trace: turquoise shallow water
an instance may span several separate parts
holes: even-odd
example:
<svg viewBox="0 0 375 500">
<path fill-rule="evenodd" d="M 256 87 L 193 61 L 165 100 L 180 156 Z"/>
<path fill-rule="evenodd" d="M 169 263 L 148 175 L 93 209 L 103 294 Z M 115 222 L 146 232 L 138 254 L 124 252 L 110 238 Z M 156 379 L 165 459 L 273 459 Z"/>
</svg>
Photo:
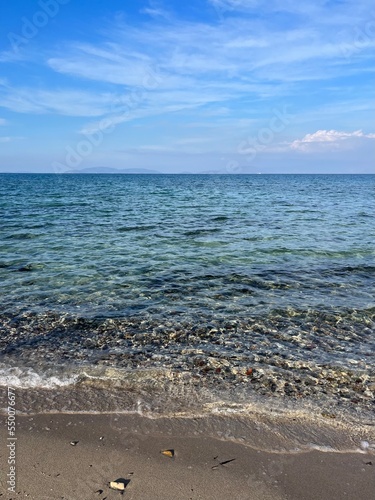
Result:
<svg viewBox="0 0 375 500">
<path fill-rule="evenodd" d="M 276 175 L 52 175 L 2 174 L 0 178 L 0 296 L 2 373 L 5 378 L 19 368 L 47 373 L 51 366 L 79 371 L 79 367 L 114 367 L 129 370 L 156 367 L 179 373 L 190 372 L 218 386 L 233 377 L 235 381 L 250 377 L 253 391 L 291 397 L 316 395 L 321 392 L 359 404 L 370 405 L 373 400 L 374 306 L 374 176 Z M 312 383 L 305 384 L 306 372 Z"/>
</svg>

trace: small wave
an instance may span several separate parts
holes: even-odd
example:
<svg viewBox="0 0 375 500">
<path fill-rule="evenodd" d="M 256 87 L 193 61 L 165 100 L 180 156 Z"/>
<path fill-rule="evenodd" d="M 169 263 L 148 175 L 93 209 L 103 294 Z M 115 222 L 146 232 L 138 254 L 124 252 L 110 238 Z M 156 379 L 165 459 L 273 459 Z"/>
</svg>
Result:
<svg viewBox="0 0 375 500">
<path fill-rule="evenodd" d="M 145 231 L 150 230 L 157 228 L 157 226 L 155 225 L 140 225 L 138 226 L 124 226 L 117 228 L 117 231 L 120 232 L 141 231 Z"/>
<path fill-rule="evenodd" d="M 64 375 L 61 377 L 54 375 L 45 374 L 41 375 L 35 372 L 33 369 L 29 368 L 11 367 L 13 368 L 6 368 L 0 369 L 0 386 L 6 386 L 14 388 L 26 389 L 31 388 L 39 388 L 50 389 L 72 385 L 76 383 L 78 379 L 78 375 Z"/>
<path fill-rule="evenodd" d="M 190 230 L 183 233 L 186 236 L 198 236 L 203 235 L 220 232 L 222 230 L 218 228 L 214 228 L 212 229 L 202 229 Z"/>
<path fill-rule="evenodd" d="M 43 267 L 42 265 L 32 264 L 28 264 L 21 266 L 14 270 L 14 271 L 23 272 L 30 272 L 41 269 Z"/>
<path fill-rule="evenodd" d="M 375 272 L 375 266 L 367 265 L 359 265 L 357 266 L 347 266 L 336 268 L 325 269 L 320 271 L 322 275 L 336 276 L 343 276 L 356 274 L 363 273 L 367 275 L 373 275 Z"/>
<path fill-rule="evenodd" d="M 224 216 L 216 216 L 211 219 L 211 220 L 216 222 L 225 221 L 229 220 L 229 218 L 230 217 L 222 215 Z"/>
<path fill-rule="evenodd" d="M 198 391 L 193 380 L 182 385 L 174 380 L 170 373 L 165 372 L 163 378 L 154 371 L 122 374 L 125 378 L 121 382 L 118 380 L 114 387 L 109 384 L 111 377 L 119 375 L 110 371 L 101 374 L 83 374 L 79 384 L 68 387 L 61 384 L 45 386 L 50 381 L 46 378 L 42 387 L 34 387 L 30 385 L 12 386 L 17 389 L 17 413 L 26 415 L 63 413 L 68 414 L 95 414 L 108 415 L 108 425 L 114 429 L 124 429 L 122 418 L 126 419 L 128 415 L 137 415 L 144 418 L 140 430 L 144 435 L 148 432 L 157 433 L 160 425 L 165 429 L 165 423 L 172 434 L 184 435 L 193 430 L 193 436 L 210 436 L 220 440 L 236 442 L 254 449 L 275 453 L 303 454 L 315 450 L 328 453 L 350 453 L 374 454 L 374 427 L 358 420 L 358 414 L 353 421 L 345 417 L 333 420 L 320 418 L 317 403 L 288 405 L 264 399 L 251 399 L 241 404 L 229 402 L 226 396 L 223 400 L 218 393 L 206 392 L 202 386 Z M 6 412 L 6 400 L 0 403 L 0 413 Z"/>
<path fill-rule="evenodd" d="M 34 233 L 14 233 L 6 236 L 5 235 L 5 239 L 20 239 L 18 240 L 32 239 L 36 238 L 41 235 Z"/>
</svg>

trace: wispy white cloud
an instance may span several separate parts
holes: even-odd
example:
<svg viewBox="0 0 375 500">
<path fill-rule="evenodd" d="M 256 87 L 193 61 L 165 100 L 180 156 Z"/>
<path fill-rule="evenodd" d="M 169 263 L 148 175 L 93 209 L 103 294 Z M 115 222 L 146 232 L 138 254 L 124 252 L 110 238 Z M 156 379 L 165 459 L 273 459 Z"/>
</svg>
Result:
<svg viewBox="0 0 375 500">
<path fill-rule="evenodd" d="M 195 101 L 192 99 L 191 103 L 187 100 L 178 104 L 174 104 L 170 96 L 159 94 L 158 99 L 154 98 L 150 100 L 146 98 L 141 99 L 139 103 L 131 106 L 126 105 L 127 95 L 124 96 L 124 101 L 120 101 L 113 106 L 114 113 L 109 114 L 105 117 L 108 127 L 115 127 L 122 123 L 128 122 L 133 120 L 155 116 L 172 114 L 196 108 L 202 104 L 202 100 Z M 86 135 L 90 135 L 102 130 L 103 126 L 102 120 L 97 120 L 84 125 L 78 133 Z M 208 101 L 208 96 L 204 102 L 215 102 L 215 99 Z"/>
<path fill-rule="evenodd" d="M 318 22 L 325 23 L 337 22 L 340 18 L 341 22 L 350 13 L 354 22 L 359 18 L 362 19 L 364 13 L 370 16 L 373 8 L 373 4 L 371 0 L 363 0 L 357 3 L 351 2 L 339 2 L 335 3 L 324 0 L 307 0 L 299 3 L 292 0 L 208 0 L 208 3 L 218 11 L 229 15 L 255 12 L 270 13 L 287 13 L 293 16 L 302 16 L 305 18 L 319 18 L 323 13 L 327 14 L 327 9 L 329 9 L 330 15 L 324 15 Z"/>
<path fill-rule="evenodd" d="M 20 51 L 10 50 L 0 51 L 0 63 L 4 63 L 15 62 L 20 61 L 26 58 L 25 54 Z"/>
<path fill-rule="evenodd" d="M 160 152 L 169 153 L 192 153 L 190 154 L 204 153 L 207 149 L 212 150 L 208 146 L 213 143 L 213 137 L 185 137 L 181 139 L 177 139 L 172 137 L 169 137 L 165 139 L 166 144 L 146 144 L 131 150 L 134 152 L 155 152 L 162 153 Z"/>
<path fill-rule="evenodd" d="M 208 0 L 211 5 L 215 8 L 222 11 L 227 11 L 238 10 L 242 12 L 252 9 L 258 6 L 261 0 Z"/>
<path fill-rule="evenodd" d="M 163 4 L 160 0 L 149 0 L 148 5 L 140 10 L 140 13 L 143 14 L 147 15 L 153 18 L 162 18 L 168 20 L 172 19 L 172 16 L 170 12 L 166 10 Z"/>
<path fill-rule="evenodd" d="M 148 15 L 154 18 L 160 18 L 169 19 L 170 17 L 169 13 L 165 10 L 160 8 L 148 8 L 148 7 L 140 10 L 140 13 Z"/>
<path fill-rule="evenodd" d="M 161 87 L 172 89 L 191 88 L 198 85 L 211 86 L 221 81 L 238 93 L 237 85 L 240 81 L 249 86 L 242 91 L 248 93 L 256 92 L 255 85 L 259 88 L 264 84 L 285 82 L 289 83 L 338 77 L 353 72 L 353 66 L 349 64 L 342 47 L 352 50 L 355 56 L 358 51 L 357 42 L 353 34 L 342 29 L 346 22 L 350 25 L 355 19 L 360 24 L 365 22 L 364 14 L 355 6 L 348 7 L 346 3 L 336 5 L 337 16 L 330 16 L 331 24 L 327 25 L 322 14 L 325 2 L 304 2 L 302 10 L 307 10 L 314 20 L 299 16 L 299 7 L 294 3 L 273 1 L 270 6 L 262 1 L 262 8 L 266 11 L 290 11 L 298 20 L 287 25 L 271 23 L 267 18 L 262 22 L 252 16 L 224 18 L 221 22 L 184 21 L 177 19 L 167 21 L 156 18 L 145 27 L 118 22 L 102 31 L 106 40 L 101 44 L 73 44 L 65 48 L 63 56 L 50 57 L 47 64 L 57 72 L 98 82 L 129 86 L 139 85 L 149 72 L 156 69 L 162 78 Z M 258 1 L 230 0 L 210 3 L 238 9 L 252 9 Z M 370 57 L 375 41 L 373 36 L 363 43 L 358 58 Z M 354 69 L 360 73 L 364 68 L 359 66 Z M 338 38 L 338 31 L 343 35 Z"/>
<path fill-rule="evenodd" d="M 0 126 L 3 126 L 7 124 L 7 120 L 3 118 L 0 118 Z"/>
<path fill-rule="evenodd" d="M 290 149 L 305 152 L 310 152 L 326 150 L 331 151 L 339 150 L 347 147 L 351 148 L 358 144 L 358 140 L 375 140 L 375 133 L 370 133 L 366 134 L 361 130 L 350 132 L 331 130 L 319 130 L 314 133 L 305 135 L 302 139 L 297 139 L 290 144 Z"/>
<path fill-rule="evenodd" d="M 350 19 L 364 22 L 363 11 L 358 7 L 344 3 L 336 5 L 328 28 L 320 15 L 326 6 L 323 0 L 304 2 L 303 8 L 290 1 L 273 0 L 266 3 L 259 0 L 208 0 L 211 5 L 240 12 L 249 12 L 261 5 L 263 12 L 288 12 L 295 17 L 306 11 L 310 18 L 299 17 L 299 22 L 275 25 L 266 17 L 262 22 L 253 16 L 240 16 L 208 21 L 185 21 L 171 17 L 160 19 L 164 11 L 160 3 L 150 2 L 143 12 L 154 17 L 147 25 L 127 24 L 121 19 L 102 29 L 102 43 L 75 42 L 65 45 L 64 50 L 47 59 L 48 67 L 58 73 L 89 81 L 94 90 L 13 88 L 0 89 L 0 105 L 21 113 L 53 113 L 72 116 L 109 116 L 118 123 L 163 112 L 205 106 L 212 103 L 224 108 L 229 101 L 247 98 L 268 99 L 283 95 L 293 96 L 303 91 L 304 82 L 340 77 L 367 70 L 364 65 L 350 65 L 341 52 L 343 40 L 337 40 L 336 32 Z M 126 106 L 122 104 L 135 88 L 138 93 L 145 94 L 130 115 L 117 110 Z M 362 48 L 361 57 L 368 53 L 367 48 L 375 41 L 369 40 Z M 346 44 L 356 45 L 349 32 L 344 37 Z M 114 86 L 122 87 L 113 91 Z"/>
<path fill-rule="evenodd" d="M 323 33 L 312 26 L 284 29 L 261 25 L 251 18 L 223 20 L 222 24 L 178 21 L 168 22 L 155 20 L 146 29 L 118 22 L 104 31 L 105 40 L 101 44 L 75 43 L 65 48 L 63 55 L 48 58 L 48 66 L 56 72 L 91 81 L 97 85 L 117 85 L 121 88 L 110 113 L 101 105 L 103 97 L 99 95 L 96 103 L 83 110 L 78 107 L 60 108 L 61 114 L 72 114 L 71 109 L 75 109 L 75 115 L 100 116 L 107 114 L 115 125 L 133 119 L 195 107 L 205 106 L 212 103 L 224 108 L 229 101 L 247 98 L 263 99 L 299 93 L 296 87 L 304 82 L 331 78 L 351 73 L 353 69 L 340 54 L 340 46 L 327 28 Z M 128 106 L 124 102 L 134 89 L 141 97 L 131 109 L 131 113 L 121 111 Z M 250 8 L 255 2 L 246 3 L 241 2 L 231 2 L 232 7 Z M 83 127 L 84 132 L 97 129 L 98 124 L 88 124 Z M 60 111 L 55 105 L 54 112 Z M 70 105 L 65 98 L 65 106 Z M 30 113 L 35 108 L 30 105 Z M 18 108 L 22 107 L 18 101 Z"/>
<path fill-rule="evenodd" d="M 230 49 L 240 49 L 259 48 L 263 48 L 269 46 L 270 42 L 265 39 L 245 36 L 241 38 L 234 38 L 230 40 L 226 43 L 225 48 Z"/>
<path fill-rule="evenodd" d="M 6 85 L 0 86 L 0 106 L 19 113 L 42 114 L 58 114 L 68 116 L 79 116 L 88 117 L 101 116 L 108 113 L 115 98 L 114 94 L 108 93 L 99 93 L 80 90 L 57 89 L 53 90 L 25 88 L 17 88 Z"/>
<path fill-rule="evenodd" d="M 128 86 L 133 86 L 138 85 L 144 80 L 152 74 L 151 63 L 152 59 L 146 54 L 128 51 L 125 47 L 121 47 L 114 43 L 106 43 L 99 47 L 94 45 L 84 44 L 73 45 L 65 57 L 50 58 L 48 61 L 49 66 L 57 72 L 97 81 Z"/>
</svg>

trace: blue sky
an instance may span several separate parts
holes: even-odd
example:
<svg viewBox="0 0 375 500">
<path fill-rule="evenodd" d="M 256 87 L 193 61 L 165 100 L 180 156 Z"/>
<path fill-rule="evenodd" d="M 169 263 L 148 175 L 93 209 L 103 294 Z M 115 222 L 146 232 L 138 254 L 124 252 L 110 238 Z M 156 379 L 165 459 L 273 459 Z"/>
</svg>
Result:
<svg viewBox="0 0 375 500">
<path fill-rule="evenodd" d="M 374 112 L 374 80 L 375 8 L 372 1 L 320 0 L 192 0 L 188 2 L 177 0 L 15 0 L 0 3 L 0 171 L 26 171 L 55 172 L 101 166 L 120 168 L 145 168 L 165 172 L 282 173 L 373 173 L 375 135 Z"/>
</svg>

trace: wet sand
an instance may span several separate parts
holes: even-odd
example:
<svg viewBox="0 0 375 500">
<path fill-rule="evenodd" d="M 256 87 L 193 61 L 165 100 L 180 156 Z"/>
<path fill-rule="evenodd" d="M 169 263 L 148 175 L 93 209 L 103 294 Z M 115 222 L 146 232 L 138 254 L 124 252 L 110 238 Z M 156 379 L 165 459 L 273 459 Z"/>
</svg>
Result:
<svg viewBox="0 0 375 500">
<path fill-rule="evenodd" d="M 18 499 L 110 500 L 124 498 L 139 500 L 229 500 L 317 500 L 368 499 L 373 497 L 375 489 L 375 455 L 370 453 L 325 452 L 316 450 L 293 453 L 263 451 L 239 443 L 216 439 L 199 433 L 199 423 L 194 419 L 176 427 L 172 420 L 164 419 L 158 423 L 138 415 L 44 414 L 46 415 L 17 416 L 16 469 L 17 484 L 14 493 L 7 491 L 6 479 L 8 450 L 6 429 L 3 425 L 0 430 L 1 452 L 1 498 Z M 121 477 L 129 481 L 124 494 L 110 489 L 108 483 Z M 175 456 L 170 458 L 160 453 L 165 449 L 174 449 Z"/>
</svg>

